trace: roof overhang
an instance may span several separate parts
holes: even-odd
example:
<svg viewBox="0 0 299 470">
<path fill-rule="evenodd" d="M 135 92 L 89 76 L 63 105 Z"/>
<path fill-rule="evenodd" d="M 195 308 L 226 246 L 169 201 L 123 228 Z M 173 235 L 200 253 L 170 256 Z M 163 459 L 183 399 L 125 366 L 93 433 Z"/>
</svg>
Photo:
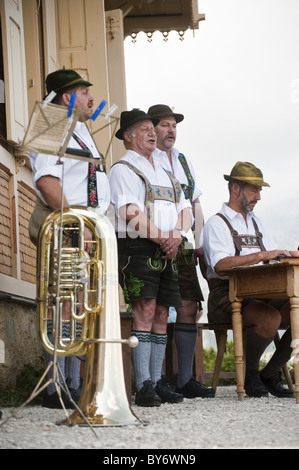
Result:
<svg viewBox="0 0 299 470">
<path fill-rule="evenodd" d="M 180 32 L 184 32 L 188 29 L 199 29 L 198 23 L 205 19 L 205 14 L 198 14 L 198 0 L 109 0 L 105 0 L 105 10 L 121 9 L 123 11 L 124 23 L 124 32 L 125 36 L 135 35 L 142 31 L 149 34 L 159 31 L 163 33 L 167 33 L 173 30 Z"/>
</svg>

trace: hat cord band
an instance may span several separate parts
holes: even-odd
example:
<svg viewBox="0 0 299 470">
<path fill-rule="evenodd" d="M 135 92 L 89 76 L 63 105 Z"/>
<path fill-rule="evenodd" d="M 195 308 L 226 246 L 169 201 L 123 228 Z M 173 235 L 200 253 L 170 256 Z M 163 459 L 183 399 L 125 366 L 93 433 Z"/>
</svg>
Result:
<svg viewBox="0 0 299 470">
<path fill-rule="evenodd" d="M 229 176 L 233 179 L 244 180 L 256 180 L 263 181 L 263 178 L 261 177 L 251 177 L 243 176 L 245 177 L 237 176 L 231 176 L 233 175 Z"/>
<path fill-rule="evenodd" d="M 65 84 L 57 89 L 57 90 L 61 90 L 60 89 L 68 87 L 79 82 L 81 82 L 85 80 L 82 78 L 78 78 L 74 80 L 66 84 Z"/>
</svg>

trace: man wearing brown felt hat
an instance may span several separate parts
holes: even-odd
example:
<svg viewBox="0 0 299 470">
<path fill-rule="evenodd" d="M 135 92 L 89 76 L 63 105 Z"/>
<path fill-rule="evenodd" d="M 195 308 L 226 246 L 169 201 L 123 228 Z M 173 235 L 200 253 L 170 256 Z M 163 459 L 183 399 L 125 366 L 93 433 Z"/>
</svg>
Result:
<svg viewBox="0 0 299 470">
<path fill-rule="evenodd" d="M 177 258 L 179 282 L 179 289 L 182 300 L 182 306 L 176 308 L 175 341 L 178 358 L 178 371 L 176 385 L 176 390 L 187 398 L 207 398 L 214 397 L 215 393 L 213 389 L 205 386 L 193 376 L 193 366 L 197 337 L 197 319 L 202 313 L 202 307 L 203 295 L 199 283 L 196 265 L 201 254 L 199 243 L 200 234 L 203 226 L 204 220 L 200 197 L 202 193 L 196 182 L 195 174 L 192 162 L 175 147 L 177 132 L 177 124 L 184 120 L 184 115 L 173 111 L 167 104 L 155 104 L 148 109 L 148 114 L 160 120 L 155 129 L 157 137 L 157 147 L 154 154 L 164 167 L 170 170 L 180 182 L 186 199 L 191 203 L 194 221 L 192 229 L 187 233 L 181 233 L 183 240 L 178 250 Z"/>
<path fill-rule="evenodd" d="M 299 252 L 279 249 L 261 220 L 253 211 L 256 205 L 260 201 L 262 188 L 270 186 L 264 179 L 261 170 L 251 163 L 238 161 L 234 166 L 229 175 L 225 174 L 224 179 L 228 181 L 229 197 L 228 203 L 224 203 L 221 210 L 207 221 L 202 231 L 202 245 L 204 250 L 207 267 L 207 276 L 210 292 L 208 302 L 208 317 L 210 322 L 219 323 L 231 323 L 232 319 L 231 303 L 229 299 L 229 288 L 228 277 L 225 273 L 227 269 L 239 266 L 247 266 L 265 263 L 279 256 L 287 257 L 298 256 Z M 290 326 L 283 335 L 274 354 L 263 370 L 259 371 L 259 361 L 266 348 L 273 340 L 281 324 L 290 325 L 290 313 L 289 302 L 285 299 L 276 299 L 268 301 L 257 299 L 243 299 L 242 310 L 243 323 L 246 328 L 246 362 L 245 391 L 248 396 L 255 397 L 267 396 L 269 391 L 272 395 L 282 398 L 294 397 L 293 391 L 283 387 L 281 379 L 281 368 L 290 359 L 291 351 L 291 331 Z"/>
</svg>

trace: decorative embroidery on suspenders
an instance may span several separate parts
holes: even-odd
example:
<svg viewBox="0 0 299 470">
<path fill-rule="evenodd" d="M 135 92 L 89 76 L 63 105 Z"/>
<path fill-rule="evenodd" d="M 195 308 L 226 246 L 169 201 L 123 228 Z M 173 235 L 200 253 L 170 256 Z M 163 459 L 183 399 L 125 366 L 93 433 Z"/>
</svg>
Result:
<svg viewBox="0 0 299 470">
<path fill-rule="evenodd" d="M 97 171 L 106 173 L 106 166 L 101 163 L 99 163 L 99 159 L 95 159 L 95 163 L 88 162 L 88 180 L 87 184 L 88 200 L 88 206 L 97 207 L 98 203 L 98 195 L 97 180 L 96 173 Z M 73 132 L 73 138 L 79 145 L 83 150 L 88 150 L 92 154 L 86 144 Z"/>
<path fill-rule="evenodd" d="M 150 219 L 153 219 L 153 212 L 154 204 L 153 204 L 155 200 L 164 200 L 172 202 L 176 204 L 179 203 L 182 190 L 181 186 L 179 182 L 170 171 L 163 168 L 168 175 L 171 181 L 172 185 L 172 189 L 168 188 L 170 187 L 159 186 L 151 184 L 144 174 L 133 165 L 128 162 L 122 160 L 113 164 L 115 165 L 120 163 L 126 165 L 140 177 L 144 181 L 146 189 L 145 204 L 147 215 Z"/>
<path fill-rule="evenodd" d="M 180 153 L 178 157 L 179 160 L 182 166 L 188 181 L 188 185 L 182 184 L 181 185 L 185 195 L 185 199 L 190 199 L 191 203 L 193 197 L 195 186 L 195 182 L 190 171 L 186 158 L 184 155 Z"/>
<path fill-rule="evenodd" d="M 232 235 L 236 251 L 235 255 L 239 257 L 242 248 L 260 248 L 262 252 L 266 250 L 263 244 L 262 239 L 263 235 L 259 230 L 256 222 L 253 217 L 252 221 L 255 229 L 255 235 L 244 234 L 239 235 L 237 231 L 233 229 L 231 225 L 224 215 L 219 213 L 215 214 L 222 218 L 227 225 Z"/>
</svg>

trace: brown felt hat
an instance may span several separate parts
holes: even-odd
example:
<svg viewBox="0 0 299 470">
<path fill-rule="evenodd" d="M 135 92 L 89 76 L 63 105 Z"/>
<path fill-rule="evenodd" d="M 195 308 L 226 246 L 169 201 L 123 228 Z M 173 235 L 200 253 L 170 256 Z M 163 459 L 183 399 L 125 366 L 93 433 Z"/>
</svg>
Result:
<svg viewBox="0 0 299 470">
<path fill-rule="evenodd" d="M 238 181 L 247 183 L 252 185 L 259 186 L 265 186 L 270 187 L 270 185 L 264 181 L 262 171 L 254 165 L 250 163 L 246 162 L 237 162 L 231 171 L 230 175 L 224 175 L 224 179 L 228 181 Z"/>
<path fill-rule="evenodd" d="M 174 113 L 170 107 L 166 105 L 160 104 L 159 104 L 151 106 L 148 110 L 148 113 L 150 116 L 158 118 L 172 116 L 174 117 L 177 123 L 178 123 L 184 120 L 184 115 L 176 113 Z"/>
</svg>

